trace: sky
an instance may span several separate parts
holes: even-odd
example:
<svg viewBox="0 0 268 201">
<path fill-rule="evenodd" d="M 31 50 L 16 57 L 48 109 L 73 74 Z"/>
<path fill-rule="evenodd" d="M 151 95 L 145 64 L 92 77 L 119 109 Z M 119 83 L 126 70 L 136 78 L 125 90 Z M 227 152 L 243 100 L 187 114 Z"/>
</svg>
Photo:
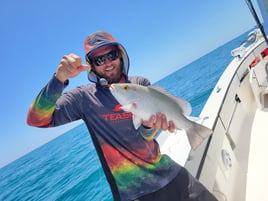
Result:
<svg viewBox="0 0 268 201">
<path fill-rule="evenodd" d="M 2 0 L 0 10 L 0 62 L 1 76 L 0 80 L 1 94 L 1 106 L 0 157 L 0 168 L 63 133 L 75 126 L 77 122 L 64 126 L 46 129 L 30 127 L 26 123 L 26 117 L 29 106 L 35 97 L 53 75 L 63 55 L 74 53 L 82 57 L 84 62 L 83 42 L 87 35 L 98 30 L 109 31 L 126 49 L 130 58 L 130 68 L 129 75 L 139 75 L 149 78 L 153 83 L 222 45 L 234 38 L 254 27 L 255 23 L 244 0 L 151 0 L 117 0 L 111 1 L 73 0 Z M 82 72 L 79 76 L 70 79 L 69 89 L 79 85 L 88 84 L 86 72 Z"/>
</svg>

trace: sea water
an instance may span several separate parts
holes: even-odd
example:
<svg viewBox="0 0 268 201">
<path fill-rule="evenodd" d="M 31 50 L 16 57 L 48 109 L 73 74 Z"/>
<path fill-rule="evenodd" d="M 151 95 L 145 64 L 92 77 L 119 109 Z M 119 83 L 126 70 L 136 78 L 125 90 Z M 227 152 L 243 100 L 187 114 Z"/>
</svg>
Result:
<svg viewBox="0 0 268 201">
<path fill-rule="evenodd" d="M 0 169 L 0 201 L 54 201 L 68 200 L 73 201 L 77 200 L 86 201 L 112 201 L 112 195 L 96 152 L 85 124 L 81 124 L 46 144 L 26 155 Z M 164 86 L 170 92 L 177 96 L 183 97 L 191 103 L 192 107 L 192 116 L 198 116 L 216 83 L 232 58 L 230 51 L 239 46 L 242 41 L 247 38 L 247 32 L 216 49 L 153 84 Z"/>
</svg>

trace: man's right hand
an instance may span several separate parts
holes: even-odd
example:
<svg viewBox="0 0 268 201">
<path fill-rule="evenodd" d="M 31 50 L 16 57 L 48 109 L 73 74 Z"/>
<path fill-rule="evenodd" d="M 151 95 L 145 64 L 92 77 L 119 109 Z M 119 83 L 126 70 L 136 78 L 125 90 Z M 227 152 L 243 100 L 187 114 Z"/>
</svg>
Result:
<svg viewBox="0 0 268 201">
<path fill-rule="evenodd" d="M 147 121 L 143 120 L 142 122 L 143 126 L 150 128 L 158 129 L 165 130 L 163 131 L 167 130 L 172 133 L 173 132 L 174 132 L 176 128 L 174 122 L 172 121 L 167 121 L 166 115 L 165 115 L 161 113 L 157 113 L 156 115 L 152 115 L 150 119 Z"/>
<path fill-rule="evenodd" d="M 75 54 L 71 53 L 71 54 L 63 56 L 58 67 L 55 75 L 57 79 L 58 79 L 62 82 L 65 82 L 67 79 L 72 78 L 78 75 L 83 71 L 90 70 L 90 66 L 88 65 L 82 64 L 82 60 L 81 57 L 80 57 Z"/>
</svg>

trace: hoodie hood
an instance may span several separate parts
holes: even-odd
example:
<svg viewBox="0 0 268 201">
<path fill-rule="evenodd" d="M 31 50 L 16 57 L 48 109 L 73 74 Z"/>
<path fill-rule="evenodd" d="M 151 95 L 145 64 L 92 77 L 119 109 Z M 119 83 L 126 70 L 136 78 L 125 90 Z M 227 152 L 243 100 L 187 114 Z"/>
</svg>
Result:
<svg viewBox="0 0 268 201">
<path fill-rule="evenodd" d="M 129 65 L 129 58 L 127 53 L 124 47 L 114 39 L 112 35 L 104 31 L 97 31 L 99 32 L 95 32 L 86 37 L 84 44 L 84 48 L 85 58 L 88 64 L 89 63 L 90 65 L 90 61 L 88 59 L 98 48 L 110 45 L 117 46 L 119 50 L 121 53 L 123 65 L 123 73 L 126 77 L 128 75 Z M 91 69 L 88 73 L 88 77 L 89 81 L 97 83 L 101 78 L 96 75 Z"/>
</svg>

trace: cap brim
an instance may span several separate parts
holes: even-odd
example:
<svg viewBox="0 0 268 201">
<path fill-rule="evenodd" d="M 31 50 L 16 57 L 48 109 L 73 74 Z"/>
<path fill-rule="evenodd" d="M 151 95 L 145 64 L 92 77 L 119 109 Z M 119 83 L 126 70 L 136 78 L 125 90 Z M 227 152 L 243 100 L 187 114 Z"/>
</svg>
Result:
<svg viewBox="0 0 268 201">
<path fill-rule="evenodd" d="M 96 50 L 102 47 L 111 45 L 112 46 L 116 46 L 121 45 L 117 42 L 106 42 L 108 43 L 104 43 L 99 45 L 95 47 L 90 51 L 86 54 L 86 61 L 87 59 L 87 58 L 91 56 Z"/>
</svg>

